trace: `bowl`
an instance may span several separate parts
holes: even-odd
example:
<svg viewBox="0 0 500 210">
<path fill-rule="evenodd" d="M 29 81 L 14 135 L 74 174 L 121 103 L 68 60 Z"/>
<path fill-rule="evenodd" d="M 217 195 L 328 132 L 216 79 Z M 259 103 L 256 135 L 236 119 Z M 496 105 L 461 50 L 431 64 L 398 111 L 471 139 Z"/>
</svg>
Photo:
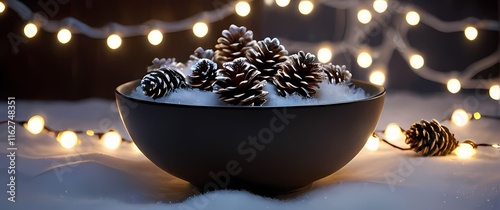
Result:
<svg viewBox="0 0 500 210">
<path fill-rule="evenodd" d="M 146 157 L 163 170 L 190 183 L 203 191 L 210 191 L 220 189 L 242 189 L 265 195 L 274 195 L 292 192 L 308 186 L 313 182 L 339 170 L 356 156 L 376 127 L 384 103 L 385 91 L 383 87 L 353 79 L 353 84 L 369 93 L 371 97 L 361 100 L 335 104 L 280 107 L 216 106 L 200 106 L 177 104 L 159 103 L 132 98 L 130 94 L 141 82 L 137 80 L 123 84 L 116 89 L 116 100 L 121 118 L 131 138 Z"/>
</svg>

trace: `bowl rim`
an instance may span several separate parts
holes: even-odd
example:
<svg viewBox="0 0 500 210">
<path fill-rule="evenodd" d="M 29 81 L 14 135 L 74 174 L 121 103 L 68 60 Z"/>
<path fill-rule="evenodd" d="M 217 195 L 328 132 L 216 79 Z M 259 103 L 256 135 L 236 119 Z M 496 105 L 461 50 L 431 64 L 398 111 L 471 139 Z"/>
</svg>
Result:
<svg viewBox="0 0 500 210">
<path fill-rule="evenodd" d="M 366 98 L 359 100 L 348 101 L 336 103 L 326 104 L 301 105 L 277 106 L 238 106 L 234 105 L 220 106 L 196 105 L 190 104 L 179 104 L 162 102 L 150 101 L 137 98 L 131 96 L 123 93 L 123 89 L 128 86 L 134 83 L 140 83 L 140 79 L 129 81 L 118 86 L 115 90 L 115 94 L 132 101 L 142 103 L 157 105 L 169 106 L 186 107 L 212 108 L 233 109 L 271 109 L 280 108 L 303 107 L 317 107 L 337 105 L 356 103 L 367 101 L 375 100 L 379 98 L 384 96 L 387 90 L 382 86 L 367 82 L 355 79 L 352 79 L 351 82 L 355 84 L 359 84 L 366 85 L 374 87 L 378 90 L 376 94 Z"/>
</svg>

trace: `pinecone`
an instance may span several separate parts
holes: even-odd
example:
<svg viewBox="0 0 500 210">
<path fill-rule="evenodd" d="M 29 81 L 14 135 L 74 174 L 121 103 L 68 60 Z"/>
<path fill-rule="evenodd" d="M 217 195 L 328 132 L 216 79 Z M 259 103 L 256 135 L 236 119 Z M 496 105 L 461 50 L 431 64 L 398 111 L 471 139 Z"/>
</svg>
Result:
<svg viewBox="0 0 500 210">
<path fill-rule="evenodd" d="M 311 97 L 315 94 L 317 89 L 319 88 L 319 83 L 323 80 L 321 64 L 315 62 L 316 56 L 310 53 L 305 53 L 302 51 L 297 52 L 299 53 L 289 56 L 285 62 L 280 65 L 280 68 L 277 73 L 273 79 L 273 83 L 274 83 L 277 89 L 279 95 L 284 96 L 294 93 L 297 93 L 305 97 Z"/>
<path fill-rule="evenodd" d="M 212 49 L 208 49 L 204 50 L 203 48 L 199 47 L 198 47 L 190 57 L 189 59 L 192 61 L 196 62 L 200 59 L 206 58 L 205 59 L 213 60 L 214 56 L 214 52 Z"/>
<path fill-rule="evenodd" d="M 201 58 L 191 67 L 192 71 L 192 72 L 188 77 L 188 82 L 191 87 L 200 89 L 202 90 L 211 91 L 213 90 L 213 86 L 216 81 L 217 71 L 217 64 L 211 60 L 210 60 L 206 58 Z"/>
<path fill-rule="evenodd" d="M 426 120 L 421 120 L 420 123 L 415 123 L 405 132 L 406 136 L 405 142 L 411 146 L 409 147 L 419 154 L 425 156 L 442 156 L 446 155 L 450 153 L 458 146 L 458 142 L 448 128 L 444 126 L 440 125 L 440 123 L 434 119 L 430 122 L 424 121 Z"/>
<path fill-rule="evenodd" d="M 347 70 L 345 65 L 340 66 L 338 65 L 334 65 L 331 63 L 327 63 L 329 64 L 323 64 L 323 72 L 326 74 L 328 82 L 331 84 L 337 84 L 346 82 L 350 82 L 352 75 L 348 70 Z"/>
<path fill-rule="evenodd" d="M 260 78 L 266 80 L 271 81 L 280 67 L 279 64 L 285 61 L 289 52 L 280 44 L 279 40 L 276 38 L 271 39 L 268 37 L 263 40 L 258 42 L 251 48 L 246 52 L 246 56 L 249 62 L 257 67 L 261 73 Z"/>
<path fill-rule="evenodd" d="M 215 47 L 215 52 L 214 57 L 215 61 L 221 65 L 226 62 L 232 61 L 236 58 L 245 57 L 246 51 L 251 48 L 255 44 L 255 40 L 253 40 L 253 33 L 251 30 L 247 30 L 244 26 L 239 27 L 235 25 L 231 25 L 228 30 L 222 30 L 222 36 L 218 38 L 217 43 L 218 43 Z"/>
<path fill-rule="evenodd" d="M 154 58 L 152 62 L 153 65 L 147 67 L 147 72 L 162 68 L 171 67 L 179 69 L 181 69 L 185 68 L 184 64 L 183 64 L 180 62 L 176 62 L 175 58 L 167 58 L 169 59 L 161 58 L 163 59 Z"/>
<path fill-rule="evenodd" d="M 233 105 L 240 105 L 259 106 L 265 103 L 268 92 L 262 90 L 267 81 L 261 81 L 257 79 L 261 72 L 253 65 L 247 62 L 247 58 L 238 58 L 233 61 L 224 63 L 223 68 L 218 70 L 217 83 L 218 86 L 217 93 L 221 95 L 220 100 Z"/>
<path fill-rule="evenodd" d="M 177 88 L 185 87 L 186 85 L 185 78 L 183 74 L 175 68 L 169 67 L 163 67 L 165 68 L 156 69 L 151 71 L 144 76 L 141 81 L 141 87 L 145 95 L 149 96 L 154 99 L 161 97 L 166 95 Z"/>
</svg>

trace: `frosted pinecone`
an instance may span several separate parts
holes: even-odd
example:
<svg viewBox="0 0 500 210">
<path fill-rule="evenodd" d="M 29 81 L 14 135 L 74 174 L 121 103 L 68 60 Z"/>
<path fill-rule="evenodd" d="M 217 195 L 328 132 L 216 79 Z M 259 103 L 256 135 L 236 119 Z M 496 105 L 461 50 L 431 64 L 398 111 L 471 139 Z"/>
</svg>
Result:
<svg viewBox="0 0 500 210">
<path fill-rule="evenodd" d="M 260 78 L 270 81 L 272 81 L 277 72 L 280 68 L 280 64 L 287 60 L 288 52 L 276 37 L 272 39 L 268 37 L 261 41 L 260 41 L 246 52 L 246 56 L 249 62 L 257 67 L 257 68 L 261 73 Z"/>
<path fill-rule="evenodd" d="M 305 97 L 311 97 L 315 95 L 317 89 L 319 89 L 319 83 L 322 81 L 323 77 L 322 73 L 323 71 L 320 64 L 315 62 L 316 56 L 310 53 L 305 54 L 302 50 L 296 54 L 290 55 L 285 62 L 281 64 L 279 69 L 273 80 L 273 82 L 277 89 L 279 95 L 284 96 L 292 94 L 297 93 Z"/>
<path fill-rule="evenodd" d="M 185 65 L 180 62 L 176 62 L 175 58 L 167 58 L 169 59 L 161 58 L 163 59 L 154 58 L 152 62 L 152 65 L 147 67 L 147 72 L 153 71 L 153 70 L 157 69 L 170 67 L 178 69 L 182 69 L 185 68 Z"/>
<path fill-rule="evenodd" d="M 166 95 L 172 91 L 178 88 L 186 87 L 185 76 L 181 72 L 174 68 L 170 67 L 161 67 L 163 68 L 153 70 L 149 72 L 142 78 L 141 83 L 141 87 L 145 95 L 146 95 L 154 99 L 161 97 Z"/>
<path fill-rule="evenodd" d="M 188 82 L 191 87 L 201 89 L 201 90 L 212 91 L 213 89 L 213 85 L 214 85 L 216 81 L 217 71 L 217 64 L 211 60 L 206 58 L 201 58 L 191 67 L 192 71 L 192 72 L 188 77 Z"/>
<path fill-rule="evenodd" d="M 330 84 L 333 84 L 346 83 L 351 81 L 352 74 L 347 70 L 345 65 L 340 66 L 338 65 L 334 65 L 331 63 L 327 63 L 329 64 L 323 64 L 323 71 L 326 75 L 326 78 Z"/>
<path fill-rule="evenodd" d="M 214 58 L 217 63 L 221 65 L 226 62 L 230 62 L 237 58 L 241 57 L 245 57 L 247 50 L 251 48 L 255 44 L 255 40 L 253 40 L 253 33 L 251 30 L 247 30 L 244 26 L 239 27 L 235 25 L 231 25 L 228 30 L 222 30 L 222 36 L 218 38 L 217 43 L 215 46 L 215 51 Z"/>
</svg>

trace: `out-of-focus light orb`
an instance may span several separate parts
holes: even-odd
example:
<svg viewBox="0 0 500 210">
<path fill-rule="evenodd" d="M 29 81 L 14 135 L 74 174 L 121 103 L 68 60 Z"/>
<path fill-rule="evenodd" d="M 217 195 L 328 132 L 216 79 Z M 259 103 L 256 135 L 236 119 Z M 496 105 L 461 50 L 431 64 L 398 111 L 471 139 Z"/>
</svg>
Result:
<svg viewBox="0 0 500 210">
<path fill-rule="evenodd" d="M 470 27 L 467 27 L 464 31 L 464 33 L 467 39 L 471 40 L 471 41 L 476 39 L 478 35 L 478 30 L 474 27 L 468 26 Z"/>
<path fill-rule="evenodd" d="M 2 2 L 0 2 L 0 13 L 3 13 L 5 11 L 6 7 L 4 3 Z"/>
<path fill-rule="evenodd" d="M 106 133 L 105 133 L 101 138 L 105 147 L 109 149 L 113 150 L 117 149 L 120 145 L 122 141 L 121 137 L 119 133 L 115 131 L 110 131 Z"/>
<path fill-rule="evenodd" d="M 107 39 L 107 44 L 109 48 L 114 50 L 119 48 L 121 46 L 122 42 L 122 40 L 120 36 L 116 34 L 114 34 L 110 35 Z"/>
<path fill-rule="evenodd" d="M 475 112 L 473 115 L 474 119 L 477 120 L 481 119 L 481 114 L 479 112 Z"/>
<path fill-rule="evenodd" d="M 155 30 L 150 31 L 148 35 L 148 42 L 149 40 L 150 44 L 155 45 L 155 46 L 160 44 L 162 42 L 163 38 L 163 33 L 162 35 L 161 31 L 155 29 Z"/>
<path fill-rule="evenodd" d="M 490 97 L 495 100 L 500 100 L 500 85 L 494 85 L 490 87 L 489 92 Z"/>
<path fill-rule="evenodd" d="M 317 53 L 318 61 L 322 63 L 326 63 L 330 61 L 332 58 L 332 53 L 331 49 L 330 49 L 326 47 L 322 47 L 324 48 L 320 48 Z"/>
<path fill-rule="evenodd" d="M 272 6 L 275 1 L 273 0 L 264 0 L 264 4 L 267 6 Z"/>
<path fill-rule="evenodd" d="M 56 138 L 63 148 L 70 149 L 74 147 L 78 142 L 78 138 L 75 132 L 67 130 L 59 133 Z"/>
<path fill-rule="evenodd" d="M 86 133 L 86 135 L 90 136 L 94 136 L 95 134 L 96 133 L 92 130 L 87 130 Z"/>
<path fill-rule="evenodd" d="M 386 0 L 375 0 L 373 3 L 373 7 L 376 12 L 381 13 L 385 12 L 388 7 L 388 4 Z"/>
<path fill-rule="evenodd" d="M 379 143 L 379 138 L 372 136 L 371 135 L 365 144 L 365 146 L 364 146 L 367 150 L 372 151 L 377 151 L 379 147 L 380 141 Z"/>
<path fill-rule="evenodd" d="M 469 114 L 464 110 L 462 109 L 456 109 L 452 114 L 451 119 L 452 123 L 460 127 L 464 126 L 469 122 L 470 118 Z"/>
<path fill-rule="evenodd" d="M 365 10 L 367 9 L 363 9 L 361 10 L 357 13 L 357 15 L 358 21 L 363 24 L 366 24 L 370 22 L 372 18 L 372 16 L 370 12 L 371 11 Z"/>
<path fill-rule="evenodd" d="M 400 126 L 395 123 L 390 123 L 386 128 L 384 134 L 386 138 L 386 140 L 390 141 L 394 141 L 392 142 L 399 140 L 401 137 L 402 139 L 403 134 L 401 130 Z"/>
<path fill-rule="evenodd" d="M 452 79 L 450 79 L 447 83 L 447 87 L 448 91 L 454 94 L 459 92 L 461 88 L 461 84 L 459 80 L 454 78 Z"/>
<path fill-rule="evenodd" d="M 275 0 L 276 4 L 280 7 L 285 7 L 289 5 L 290 1 L 291 0 Z"/>
<path fill-rule="evenodd" d="M 67 29 L 64 28 L 60 30 L 59 31 L 57 35 L 57 39 L 58 39 L 60 43 L 65 44 L 69 42 L 71 40 L 72 36 L 71 32 Z"/>
<path fill-rule="evenodd" d="M 372 62 L 372 58 L 370 54 L 367 52 L 361 52 L 357 57 L 357 62 L 359 66 L 363 68 L 367 68 L 371 66 Z"/>
<path fill-rule="evenodd" d="M 37 26 L 33 23 L 29 22 L 31 23 L 26 24 L 23 31 L 24 31 L 25 36 L 29 38 L 32 38 L 37 34 L 38 30 Z"/>
<path fill-rule="evenodd" d="M 386 82 L 385 81 L 386 78 L 384 73 L 380 71 L 375 71 L 371 73 L 369 77 L 369 81 L 374 84 L 381 85 L 382 85 Z"/>
<path fill-rule="evenodd" d="M 43 117 L 39 115 L 34 115 L 28 120 L 25 126 L 28 131 L 33 134 L 38 134 L 42 131 L 43 131 L 45 125 L 45 121 Z"/>
<path fill-rule="evenodd" d="M 417 70 L 423 67 L 425 62 L 424 63 L 424 59 L 421 55 L 415 54 L 410 57 L 410 63 L 411 67 Z"/>
<path fill-rule="evenodd" d="M 406 20 L 408 24 L 413 26 L 417 25 L 420 21 L 420 16 L 417 12 L 413 11 L 411 11 L 407 13 L 405 19 L 406 17 Z"/>
<path fill-rule="evenodd" d="M 198 22 L 194 24 L 192 29 L 195 36 L 201 38 L 207 35 L 208 31 L 208 27 L 206 23 L 202 22 Z"/>
<path fill-rule="evenodd" d="M 465 159 L 472 157 L 476 152 L 476 151 L 472 145 L 468 143 L 460 143 L 456 149 L 454 151 L 456 155 L 460 158 Z"/>
<path fill-rule="evenodd" d="M 314 7 L 314 4 L 309 0 L 303 0 L 299 2 L 298 8 L 300 13 L 304 15 L 308 15 L 309 14 L 313 11 Z"/>
<path fill-rule="evenodd" d="M 250 12 L 251 11 L 251 7 L 249 3 L 246 1 L 239 1 L 235 6 L 235 10 L 238 15 L 242 17 L 243 17 L 247 16 Z"/>
</svg>

